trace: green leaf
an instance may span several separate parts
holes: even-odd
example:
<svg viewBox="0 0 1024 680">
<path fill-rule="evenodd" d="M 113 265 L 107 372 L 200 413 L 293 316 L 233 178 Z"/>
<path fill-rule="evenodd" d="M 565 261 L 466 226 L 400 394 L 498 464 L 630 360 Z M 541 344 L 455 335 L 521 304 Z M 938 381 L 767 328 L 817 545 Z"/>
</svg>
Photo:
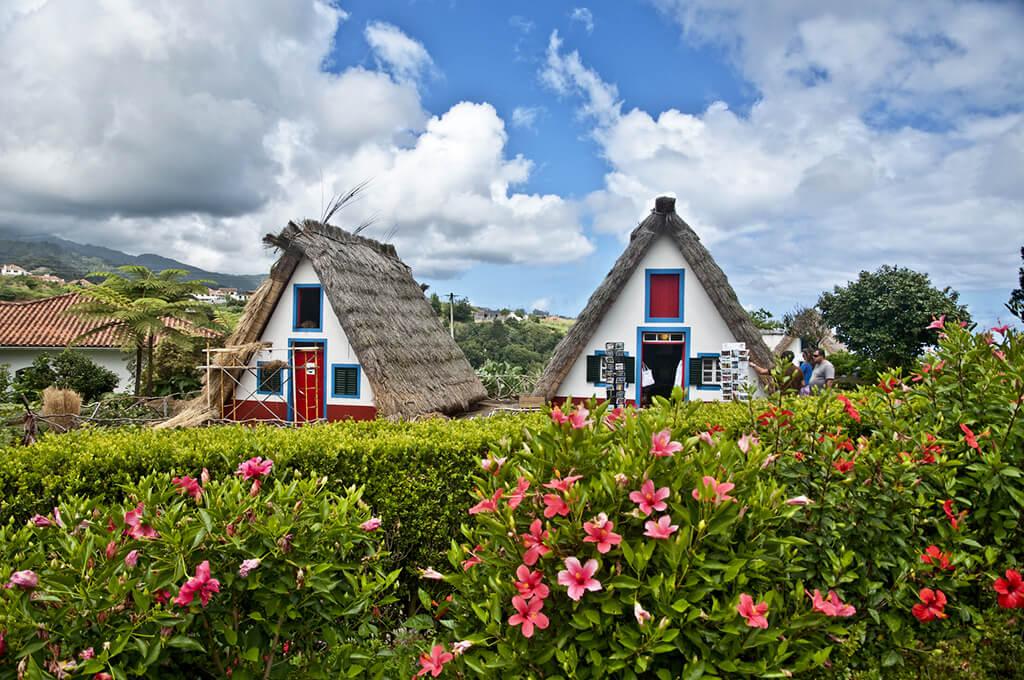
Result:
<svg viewBox="0 0 1024 680">
<path fill-rule="evenodd" d="M 184 635 L 177 635 L 167 640 L 167 645 L 172 647 L 192 651 L 206 652 L 205 648 L 197 641 Z"/>
</svg>

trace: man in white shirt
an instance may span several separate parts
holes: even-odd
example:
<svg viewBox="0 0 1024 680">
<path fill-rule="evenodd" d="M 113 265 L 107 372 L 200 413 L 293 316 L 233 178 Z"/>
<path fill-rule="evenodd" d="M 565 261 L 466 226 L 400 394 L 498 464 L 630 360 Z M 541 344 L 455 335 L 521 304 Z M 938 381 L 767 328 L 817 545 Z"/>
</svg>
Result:
<svg viewBox="0 0 1024 680">
<path fill-rule="evenodd" d="M 813 392 L 817 392 L 823 389 L 830 389 L 833 385 L 835 374 L 835 369 L 833 364 L 825 359 L 825 351 L 819 348 L 814 350 L 811 357 L 814 366 L 809 383 L 810 388 Z"/>
</svg>

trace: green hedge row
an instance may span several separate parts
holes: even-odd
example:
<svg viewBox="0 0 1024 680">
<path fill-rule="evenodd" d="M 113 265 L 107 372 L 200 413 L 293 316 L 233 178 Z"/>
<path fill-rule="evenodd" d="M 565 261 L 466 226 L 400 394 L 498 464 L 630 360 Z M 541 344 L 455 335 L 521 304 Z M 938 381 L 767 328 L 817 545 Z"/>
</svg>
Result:
<svg viewBox="0 0 1024 680">
<path fill-rule="evenodd" d="M 326 475 L 339 486 L 365 485 L 364 498 L 388 528 L 387 547 L 396 563 L 410 567 L 437 564 L 472 502 L 471 476 L 488 450 L 505 440 L 518 448 L 525 428 L 543 425 L 547 417 L 540 413 L 525 413 L 473 420 L 394 423 L 382 420 L 325 424 L 292 429 L 263 426 L 219 426 L 168 431 L 139 428 L 85 429 L 59 435 L 48 435 L 32 446 L 0 448 L 0 525 L 8 521 L 23 522 L 37 512 L 46 514 L 63 494 L 81 494 L 109 501 L 121 500 L 123 486 L 152 473 L 197 476 L 204 466 L 215 476 L 232 472 L 241 461 L 258 455 L 306 475 Z M 733 430 L 749 420 L 746 407 L 735 404 L 702 404 L 689 415 L 689 426 L 696 432 L 716 423 Z"/>
</svg>

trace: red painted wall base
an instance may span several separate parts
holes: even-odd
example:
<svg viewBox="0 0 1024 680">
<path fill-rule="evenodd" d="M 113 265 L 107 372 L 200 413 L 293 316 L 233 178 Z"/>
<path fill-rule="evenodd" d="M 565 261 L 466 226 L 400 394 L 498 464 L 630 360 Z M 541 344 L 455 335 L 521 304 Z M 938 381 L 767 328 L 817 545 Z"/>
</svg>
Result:
<svg viewBox="0 0 1024 680">
<path fill-rule="evenodd" d="M 234 404 L 234 410 L 227 410 L 226 417 L 238 421 L 287 420 L 288 416 L 287 403 L 274 401 L 236 400 Z M 330 422 L 345 420 L 372 420 L 376 418 L 377 410 L 375 406 L 344 405 L 329 404 L 326 407 L 326 420 Z"/>
</svg>

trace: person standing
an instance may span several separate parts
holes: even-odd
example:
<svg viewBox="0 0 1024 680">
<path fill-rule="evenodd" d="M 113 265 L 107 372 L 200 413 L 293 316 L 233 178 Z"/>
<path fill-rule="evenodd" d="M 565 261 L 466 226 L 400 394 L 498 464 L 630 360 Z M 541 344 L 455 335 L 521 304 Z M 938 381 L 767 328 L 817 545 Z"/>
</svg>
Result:
<svg viewBox="0 0 1024 680">
<path fill-rule="evenodd" d="M 805 386 L 809 385 L 814 366 L 812 359 L 812 350 L 808 348 L 802 349 L 802 356 L 803 360 L 800 364 L 799 367 L 804 377 L 804 384 Z"/>
<path fill-rule="evenodd" d="M 835 369 L 833 364 L 826 359 L 824 350 L 818 348 L 813 351 L 812 356 L 812 361 L 814 365 L 809 385 L 812 392 L 817 392 L 823 389 L 830 389 L 833 385 L 835 377 Z"/>
</svg>

